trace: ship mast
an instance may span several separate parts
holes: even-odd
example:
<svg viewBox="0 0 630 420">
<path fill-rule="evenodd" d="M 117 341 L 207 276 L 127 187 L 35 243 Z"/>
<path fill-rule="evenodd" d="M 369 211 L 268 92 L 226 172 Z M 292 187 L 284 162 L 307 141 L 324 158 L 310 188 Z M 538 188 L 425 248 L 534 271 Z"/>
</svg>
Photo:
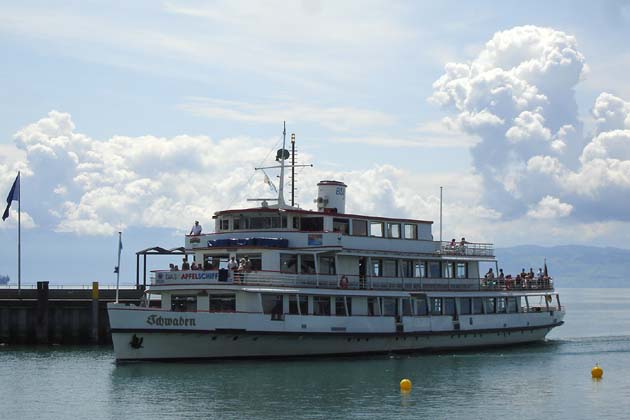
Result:
<svg viewBox="0 0 630 420">
<path fill-rule="evenodd" d="M 280 152 L 277 157 L 280 161 L 280 177 L 278 193 L 278 208 L 280 209 L 285 208 L 286 205 L 284 199 L 284 177 L 285 163 L 286 129 L 286 120 L 283 123 L 283 141 L 282 148 Z"/>
</svg>

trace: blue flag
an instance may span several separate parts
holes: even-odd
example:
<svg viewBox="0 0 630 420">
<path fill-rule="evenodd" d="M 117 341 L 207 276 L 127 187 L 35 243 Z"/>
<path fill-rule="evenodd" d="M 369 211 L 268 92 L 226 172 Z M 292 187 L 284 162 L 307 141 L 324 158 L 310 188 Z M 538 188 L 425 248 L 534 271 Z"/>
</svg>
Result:
<svg viewBox="0 0 630 420">
<path fill-rule="evenodd" d="M 7 197 L 7 205 L 2 218 L 3 221 L 9 217 L 9 211 L 12 201 L 20 201 L 20 171 L 18 174 Z"/>
</svg>

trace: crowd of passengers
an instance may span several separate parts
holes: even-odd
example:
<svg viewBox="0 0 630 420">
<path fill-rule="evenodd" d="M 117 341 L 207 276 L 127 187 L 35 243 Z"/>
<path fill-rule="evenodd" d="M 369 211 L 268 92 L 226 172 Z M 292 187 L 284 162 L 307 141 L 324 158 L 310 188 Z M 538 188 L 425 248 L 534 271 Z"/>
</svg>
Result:
<svg viewBox="0 0 630 420">
<path fill-rule="evenodd" d="M 548 286 L 551 278 L 542 268 L 539 268 L 538 273 L 534 273 L 533 268 L 530 267 L 529 273 L 524 269 L 514 277 L 511 274 L 505 275 L 503 269 L 499 269 L 499 274 L 496 276 L 492 268 L 485 274 L 484 279 L 486 286 L 504 286 L 507 288 L 516 287 L 520 287 L 524 288 L 534 286 Z"/>
<path fill-rule="evenodd" d="M 237 262 L 236 258 L 232 255 L 227 265 L 227 269 L 231 277 L 238 279 L 242 273 L 248 273 L 252 272 L 252 263 L 248 256 L 243 257 Z M 169 264 L 170 271 L 177 271 L 202 270 L 206 271 L 219 269 L 220 268 L 212 264 L 210 260 L 205 260 L 203 264 L 194 262 L 194 261 L 190 264 L 185 256 L 182 260 L 181 270 L 177 264 Z"/>
</svg>

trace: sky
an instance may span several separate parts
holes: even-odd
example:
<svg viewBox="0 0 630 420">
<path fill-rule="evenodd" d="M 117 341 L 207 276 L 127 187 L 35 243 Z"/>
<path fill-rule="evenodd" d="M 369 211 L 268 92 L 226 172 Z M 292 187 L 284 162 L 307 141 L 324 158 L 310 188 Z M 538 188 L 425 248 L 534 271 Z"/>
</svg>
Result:
<svg viewBox="0 0 630 420">
<path fill-rule="evenodd" d="M 394 217 L 436 220 L 434 235 L 439 236 L 439 189 L 444 187 L 444 239 L 465 237 L 471 242 L 491 242 L 498 246 L 579 244 L 626 247 L 630 231 L 630 67 L 630 1 L 489 2 L 335 1 L 124 1 L 0 2 L 0 198 L 4 199 L 18 171 L 22 172 L 22 283 L 47 280 L 55 284 L 113 283 L 118 231 L 123 231 L 122 283 L 135 282 L 135 251 L 154 246 L 177 247 L 195 219 L 211 232 L 215 210 L 252 206 L 245 199 L 271 194 L 262 174 L 252 168 L 273 162 L 285 120 L 288 132 L 297 134 L 298 163 L 315 165 L 297 172 L 297 203 L 311 210 L 318 180 L 335 179 L 348 183 L 348 212 Z M 16 211 L 0 227 L 0 272 L 17 281 Z M 168 265 L 169 260 L 149 260 L 149 268 Z"/>
</svg>

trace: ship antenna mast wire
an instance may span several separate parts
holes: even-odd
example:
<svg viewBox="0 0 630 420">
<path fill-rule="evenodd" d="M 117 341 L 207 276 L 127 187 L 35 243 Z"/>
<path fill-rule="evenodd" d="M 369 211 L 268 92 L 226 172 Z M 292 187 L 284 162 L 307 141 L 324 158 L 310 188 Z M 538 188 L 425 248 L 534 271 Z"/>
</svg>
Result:
<svg viewBox="0 0 630 420">
<path fill-rule="evenodd" d="M 286 140 L 286 120 L 283 123 L 283 140 L 282 147 L 281 151 L 279 155 L 280 165 L 280 178 L 278 196 L 278 209 L 281 209 L 285 207 L 284 194 L 284 181 L 285 161 L 285 157 L 284 152 L 285 154 Z"/>
</svg>

